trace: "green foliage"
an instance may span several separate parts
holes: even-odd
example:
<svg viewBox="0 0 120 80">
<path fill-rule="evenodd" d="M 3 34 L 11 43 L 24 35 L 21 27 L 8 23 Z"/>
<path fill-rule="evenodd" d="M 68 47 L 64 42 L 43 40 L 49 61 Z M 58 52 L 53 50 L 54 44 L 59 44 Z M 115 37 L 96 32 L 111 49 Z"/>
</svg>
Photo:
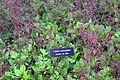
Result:
<svg viewBox="0 0 120 80">
<path fill-rule="evenodd" d="M 9 10 L 11 9 L 7 9 L 3 3 L 4 0 L 1 0 L 0 11 L 0 49 L 0 80 L 83 80 L 84 77 L 87 80 L 115 80 L 115 77 L 120 75 L 120 71 L 114 66 L 119 65 L 120 57 L 120 28 L 117 26 L 120 26 L 118 22 L 119 20 L 118 4 L 117 0 L 111 0 L 108 4 L 102 1 L 104 0 L 97 1 L 97 5 L 100 7 L 96 7 L 98 11 L 91 10 L 91 7 L 95 7 L 90 5 L 86 6 L 93 1 L 86 2 L 87 0 L 84 1 L 80 0 L 76 1 L 72 0 L 63 0 L 65 1 L 59 0 L 33 0 L 32 2 L 28 2 L 31 0 L 24 0 L 24 4 L 19 8 L 22 10 L 19 18 L 14 18 Z M 68 47 L 74 47 L 74 56 L 66 57 L 50 57 L 50 53 L 49 49 L 54 48 L 65 48 Z M 89 44 L 96 36 L 96 43 Z M 10 70 L 7 70 L 3 67 L 6 65 L 9 65 Z M 19 20 L 15 25 L 15 21 Z M 117 61 L 113 65 L 113 61 Z M 83 13 L 84 17 L 81 17 Z M 111 14 L 113 16 L 108 16 Z M 113 18 L 111 21 L 111 17 Z M 2 73 L 2 78 L 1 76 Z"/>
<path fill-rule="evenodd" d="M 0 48 L 3 47 L 3 41 L 0 37 Z"/>
<path fill-rule="evenodd" d="M 10 55 L 12 59 L 16 59 L 18 57 L 18 53 L 14 51 L 12 51 L 11 50 Z"/>
<path fill-rule="evenodd" d="M 35 24 L 34 22 L 34 26 L 39 27 L 40 27 L 40 23 L 38 22 L 36 22 Z"/>
</svg>

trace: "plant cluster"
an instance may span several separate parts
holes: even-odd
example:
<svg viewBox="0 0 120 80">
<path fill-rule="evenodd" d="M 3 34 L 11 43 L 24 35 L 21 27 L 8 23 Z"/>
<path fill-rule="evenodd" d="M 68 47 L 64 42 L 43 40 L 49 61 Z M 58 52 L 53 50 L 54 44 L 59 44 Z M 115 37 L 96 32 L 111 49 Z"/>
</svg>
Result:
<svg viewBox="0 0 120 80">
<path fill-rule="evenodd" d="M 120 1 L 118 0 L 61 0 L 0 0 L 0 80 L 119 80 L 120 78 Z M 48 51 L 52 48 L 65 48 L 68 47 L 74 47 L 74 56 L 68 57 L 50 57 L 50 52 Z"/>
</svg>

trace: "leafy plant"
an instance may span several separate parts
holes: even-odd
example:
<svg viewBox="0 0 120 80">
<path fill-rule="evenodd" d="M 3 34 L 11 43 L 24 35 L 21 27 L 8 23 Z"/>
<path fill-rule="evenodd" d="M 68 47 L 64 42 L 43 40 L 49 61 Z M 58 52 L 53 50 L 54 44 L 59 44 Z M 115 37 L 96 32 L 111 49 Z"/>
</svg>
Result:
<svg viewBox="0 0 120 80">
<path fill-rule="evenodd" d="M 120 69 L 119 65 L 120 55 L 119 56 L 120 50 L 120 41 L 119 14 L 119 1 L 115 0 L 76 0 L 68 0 L 64 1 L 60 0 L 5 0 L 7 1 L 1 0 L 0 9 L 0 80 L 78 80 L 76 79 L 83 80 L 115 80 L 120 78 Z M 67 47 L 74 47 L 74 56 L 66 57 L 50 57 L 50 52 L 48 51 L 52 48 L 64 48 Z"/>
</svg>

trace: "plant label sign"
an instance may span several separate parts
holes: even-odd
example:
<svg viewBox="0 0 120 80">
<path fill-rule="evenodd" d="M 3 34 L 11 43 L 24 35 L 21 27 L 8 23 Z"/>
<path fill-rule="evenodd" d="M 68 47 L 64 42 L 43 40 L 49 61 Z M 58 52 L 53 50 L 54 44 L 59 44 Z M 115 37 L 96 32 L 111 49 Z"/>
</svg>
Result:
<svg viewBox="0 0 120 80">
<path fill-rule="evenodd" d="M 53 57 L 68 56 L 73 56 L 74 54 L 74 49 L 72 48 L 60 48 L 58 49 L 50 49 L 50 56 Z"/>
</svg>

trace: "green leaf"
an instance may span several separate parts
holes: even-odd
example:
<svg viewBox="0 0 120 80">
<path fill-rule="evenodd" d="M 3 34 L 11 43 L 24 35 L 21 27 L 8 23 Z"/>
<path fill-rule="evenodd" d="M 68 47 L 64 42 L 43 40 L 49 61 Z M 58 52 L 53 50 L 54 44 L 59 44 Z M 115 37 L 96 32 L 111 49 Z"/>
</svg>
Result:
<svg viewBox="0 0 120 80">
<path fill-rule="evenodd" d="M 64 79 L 61 75 L 58 80 L 64 80 Z"/>
<path fill-rule="evenodd" d="M 10 54 L 11 58 L 16 59 L 18 57 L 18 53 L 14 51 L 11 51 Z"/>
<path fill-rule="evenodd" d="M 116 59 L 120 61 L 120 54 L 118 53 L 116 53 L 115 56 Z"/>
<path fill-rule="evenodd" d="M 23 65 L 20 67 L 20 71 L 23 72 L 25 71 L 25 65 Z"/>
<path fill-rule="evenodd" d="M 116 32 L 115 35 L 118 39 L 120 36 L 120 32 Z"/>
<path fill-rule="evenodd" d="M 43 14 L 42 19 L 45 21 L 49 20 L 51 17 L 51 13 L 46 13 L 48 14 Z"/>
<path fill-rule="evenodd" d="M 92 19 L 90 19 L 89 22 L 90 24 L 92 21 Z"/>
<path fill-rule="evenodd" d="M 11 53 L 7 52 L 5 54 L 5 58 L 8 59 L 10 54 Z"/>
<path fill-rule="evenodd" d="M 20 54 L 22 55 L 20 56 L 22 60 L 26 59 L 28 57 L 28 53 L 27 49 L 22 49 L 22 52 Z"/>
<path fill-rule="evenodd" d="M 42 21 L 41 26 L 45 26 L 47 24 L 43 22 Z"/>
<path fill-rule="evenodd" d="M 120 44 L 115 44 L 116 47 L 120 49 Z"/>
<path fill-rule="evenodd" d="M 28 80 L 30 76 L 27 74 L 27 71 L 24 71 L 23 74 L 23 78 L 24 80 Z"/>
<path fill-rule="evenodd" d="M 59 73 L 58 71 L 54 71 L 54 72 L 58 77 Z"/>
<path fill-rule="evenodd" d="M 49 29 L 51 29 L 51 25 L 48 24 L 47 27 Z"/>
<path fill-rule="evenodd" d="M 54 0 L 50 0 L 50 4 L 54 4 L 56 2 Z"/>
<path fill-rule="evenodd" d="M 38 22 L 36 22 L 35 24 L 34 22 L 34 26 L 39 27 L 40 27 L 40 23 Z"/>
<path fill-rule="evenodd" d="M 90 30 L 93 31 L 97 30 L 96 29 L 96 25 L 95 27 L 92 23 L 90 26 Z"/>
<path fill-rule="evenodd" d="M 54 71 L 53 66 L 50 66 L 48 70 L 48 73 L 52 75 L 53 73 L 53 69 Z"/>
<path fill-rule="evenodd" d="M 32 69 L 35 71 L 36 75 L 40 70 L 38 67 L 32 66 L 31 65 Z"/>
<path fill-rule="evenodd" d="M 105 33 L 109 33 L 107 32 L 111 31 L 111 26 L 106 26 L 105 31 Z"/>
<path fill-rule="evenodd" d="M 69 74 L 67 77 L 67 80 L 73 80 L 71 76 Z"/>
<path fill-rule="evenodd" d="M 28 51 L 31 51 L 32 49 L 32 44 L 28 44 Z"/>
<path fill-rule="evenodd" d="M 17 69 L 14 70 L 16 76 L 21 76 L 21 71 Z"/>
<path fill-rule="evenodd" d="M 35 18 L 36 22 L 37 21 L 41 18 L 40 17 L 38 14 Z"/>
<path fill-rule="evenodd" d="M 1 38 L 4 39 L 9 39 L 12 34 L 13 33 L 6 32 L 8 33 L 4 33 L 0 35 Z"/>
<path fill-rule="evenodd" d="M 15 61 L 16 60 L 10 59 L 9 60 L 10 65 L 13 65 Z"/>
<path fill-rule="evenodd" d="M 40 50 L 43 55 L 44 56 L 48 54 L 48 51 L 47 53 L 45 49 L 40 49 Z"/>
<path fill-rule="evenodd" d="M 53 70 L 54 70 L 53 66 L 49 66 L 48 68 L 47 66 L 48 72 L 48 73 L 52 75 L 53 74 Z"/>
<path fill-rule="evenodd" d="M 67 74 L 67 69 L 65 68 L 64 67 L 61 71 L 61 75 L 64 76 Z"/>
<path fill-rule="evenodd" d="M 102 69 L 103 73 L 102 75 L 105 76 L 110 74 L 111 69 L 108 67 L 104 67 L 103 71 Z"/>
<path fill-rule="evenodd" d="M 70 58 L 68 58 L 68 62 L 69 60 L 72 64 L 73 63 L 77 60 Z"/>
<path fill-rule="evenodd" d="M 3 45 L 3 41 L 0 37 L 0 49 Z"/>
<path fill-rule="evenodd" d="M 5 72 L 5 76 L 10 77 L 13 79 L 15 78 L 15 77 L 14 73 L 10 72 Z"/>
<path fill-rule="evenodd" d="M 43 80 L 43 79 L 42 75 L 38 75 L 38 80 Z"/>
<path fill-rule="evenodd" d="M 109 76 L 105 76 L 104 79 L 105 80 L 114 80 Z"/>
<path fill-rule="evenodd" d="M 53 76 L 50 77 L 51 80 L 55 80 L 55 77 Z"/>
<path fill-rule="evenodd" d="M 35 35 L 38 37 L 39 33 L 37 31 Z"/>
</svg>

